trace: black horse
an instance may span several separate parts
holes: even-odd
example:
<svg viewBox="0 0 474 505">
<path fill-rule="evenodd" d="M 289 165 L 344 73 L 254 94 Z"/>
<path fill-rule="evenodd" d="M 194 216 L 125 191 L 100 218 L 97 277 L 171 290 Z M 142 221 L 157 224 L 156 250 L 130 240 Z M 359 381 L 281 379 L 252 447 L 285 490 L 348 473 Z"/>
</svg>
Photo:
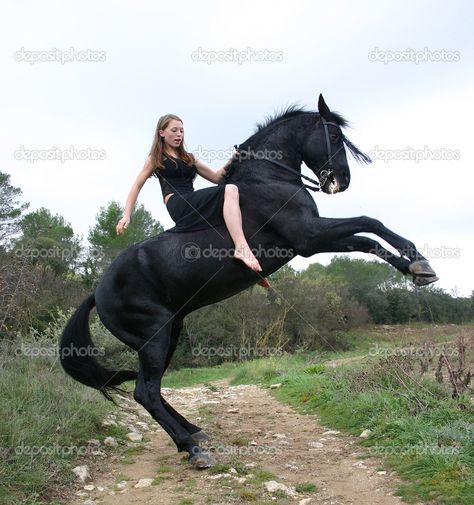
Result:
<svg viewBox="0 0 474 505">
<path fill-rule="evenodd" d="M 239 190 L 244 232 L 263 269 L 260 273 L 254 272 L 238 260 L 232 258 L 233 243 L 224 224 L 196 232 L 174 233 L 168 230 L 152 238 L 133 245 L 118 255 L 103 276 L 94 293 L 84 300 L 66 325 L 61 340 L 61 362 L 66 372 L 81 383 L 99 390 L 108 398 L 124 381 L 136 379 L 134 396 L 173 439 L 179 451 L 188 451 L 190 463 L 198 467 L 208 467 L 213 458 L 198 445 L 208 436 L 199 427 L 191 423 L 172 408 L 161 395 L 161 380 L 176 347 L 185 316 L 198 308 L 231 297 L 279 269 L 296 255 L 307 257 L 323 252 L 348 252 L 359 251 L 376 254 L 404 274 L 412 276 L 416 285 L 424 285 L 438 280 L 427 261 L 416 249 L 413 243 L 389 230 L 381 222 L 369 217 L 341 218 L 334 219 L 320 217 L 315 203 L 307 188 L 332 193 L 343 191 L 349 187 L 350 175 L 345 146 L 359 162 L 369 163 L 370 159 L 353 145 L 341 130 L 348 124 L 342 116 L 330 110 L 320 94 L 317 112 L 306 111 L 293 106 L 258 126 L 256 133 L 239 147 L 239 155 L 228 170 L 226 182 L 236 184 Z M 139 371 L 114 371 L 101 366 L 94 357 L 94 348 L 89 331 L 89 312 L 95 306 L 102 323 L 120 340 L 135 350 L 139 357 Z M 302 161 L 319 177 L 313 187 L 303 184 L 300 170 Z M 396 249 L 399 254 L 390 252 L 373 239 L 356 235 L 362 232 L 374 233 Z"/>
</svg>

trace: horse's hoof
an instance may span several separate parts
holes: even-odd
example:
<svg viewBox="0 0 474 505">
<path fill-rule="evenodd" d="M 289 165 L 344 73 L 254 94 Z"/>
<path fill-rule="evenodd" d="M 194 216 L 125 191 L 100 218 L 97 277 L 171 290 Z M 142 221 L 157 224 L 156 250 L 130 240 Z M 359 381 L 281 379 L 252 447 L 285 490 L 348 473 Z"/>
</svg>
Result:
<svg viewBox="0 0 474 505">
<path fill-rule="evenodd" d="M 204 451 L 197 446 L 192 452 L 189 457 L 189 463 L 195 468 L 199 469 L 203 469 L 208 468 L 216 464 L 216 461 L 212 454 L 206 451 Z"/>
<path fill-rule="evenodd" d="M 408 267 L 411 274 L 416 277 L 420 276 L 425 277 L 435 277 L 436 275 L 434 271 L 429 264 L 427 260 L 418 260 L 412 262 Z"/>
<path fill-rule="evenodd" d="M 209 435 L 202 430 L 196 432 L 191 435 L 192 440 L 197 444 L 205 442 L 208 442 L 210 439 Z"/>
<path fill-rule="evenodd" d="M 419 277 L 414 275 L 413 280 L 413 281 L 416 286 L 425 286 L 434 282 L 438 281 L 440 279 L 436 276 L 427 277 L 423 276 Z"/>
</svg>

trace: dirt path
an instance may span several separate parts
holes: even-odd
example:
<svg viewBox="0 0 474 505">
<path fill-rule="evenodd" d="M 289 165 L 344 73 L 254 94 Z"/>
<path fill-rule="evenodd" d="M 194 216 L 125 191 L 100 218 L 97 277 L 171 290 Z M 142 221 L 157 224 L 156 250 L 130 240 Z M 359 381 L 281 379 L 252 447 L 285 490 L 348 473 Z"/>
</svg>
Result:
<svg viewBox="0 0 474 505">
<path fill-rule="evenodd" d="M 356 445 L 357 439 L 329 429 L 321 425 L 316 416 L 298 414 L 291 408 L 276 401 L 267 390 L 254 385 L 230 387 L 224 380 L 207 387 L 195 387 L 164 391 L 164 395 L 174 407 L 192 420 L 197 420 L 211 437 L 211 446 L 220 466 L 211 470 L 193 470 L 177 451 L 166 433 L 154 423 L 148 413 L 131 400 L 122 398 L 120 413 L 106 421 L 126 425 L 139 439 L 142 434 L 143 440 L 129 443 L 131 453 L 120 461 L 100 463 L 102 468 L 91 472 L 93 479 L 79 486 L 71 505 L 114 504 L 213 505 L 254 503 L 262 504 L 389 505 L 402 504 L 401 500 L 391 494 L 397 483 L 396 477 L 383 470 L 380 462 L 372 458 L 364 458 L 364 449 Z"/>
</svg>

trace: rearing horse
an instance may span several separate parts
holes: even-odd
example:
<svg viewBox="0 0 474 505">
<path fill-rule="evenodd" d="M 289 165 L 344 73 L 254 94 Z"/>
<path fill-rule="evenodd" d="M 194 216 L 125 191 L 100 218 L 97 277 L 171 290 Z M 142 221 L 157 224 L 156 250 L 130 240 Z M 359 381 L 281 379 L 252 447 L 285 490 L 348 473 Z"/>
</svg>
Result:
<svg viewBox="0 0 474 505">
<path fill-rule="evenodd" d="M 351 182 L 345 147 L 360 161 L 368 163 L 370 159 L 353 145 L 341 131 L 347 124 L 342 116 L 330 110 L 320 94 L 317 112 L 308 112 L 294 107 L 258 126 L 258 131 L 239 147 L 240 155 L 229 168 L 226 181 L 238 185 L 244 232 L 263 269 L 259 274 L 232 258 L 233 243 L 224 223 L 201 231 L 176 233 L 170 230 L 131 246 L 118 255 L 103 275 L 96 289 L 79 307 L 67 323 L 61 339 L 61 362 L 66 372 L 81 383 L 99 390 L 108 398 L 126 380 L 136 379 L 134 396 L 173 439 L 179 451 L 188 451 L 190 463 L 198 467 L 209 467 L 214 458 L 198 445 L 207 435 L 172 408 L 161 395 L 161 380 L 175 350 L 185 316 L 198 308 L 231 297 L 279 269 L 296 255 L 307 257 L 323 252 L 349 252 L 358 251 L 376 254 L 404 274 L 412 276 L 416 285 L 425 285 L 438 280 L 434 272 L 413 243 L 389 230 L 379 221 L 367 216 L 335 219 L 320 217 L 315 203 L 302 180 L 301 163 L 305 163 L 319 179 L 313 188 L 330 194 L 346 190 Z M 138 353 L 140 371 L 110 370 L 97 363 L 93 352 L 94 348 L 89 331 L 89 312 L 95 306 L 102 322 L 111 333 Z M 373 233 L 388 242 L 399 254 L 391 253 L 373 239 L 356 235 L 362 232 Z"/>
</svg>

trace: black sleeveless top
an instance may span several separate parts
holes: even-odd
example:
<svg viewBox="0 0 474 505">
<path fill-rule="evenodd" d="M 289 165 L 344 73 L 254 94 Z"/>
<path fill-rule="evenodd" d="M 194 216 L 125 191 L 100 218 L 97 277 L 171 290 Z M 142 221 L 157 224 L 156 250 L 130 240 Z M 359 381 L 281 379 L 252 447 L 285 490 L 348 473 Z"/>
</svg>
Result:
<svg viewBox="0 0 474 505">
<path fill-rule="evenodd" d="M 196 176 L 197 172 L 196 166 L 194 164 L 190 166 L 185 164 L 184 160 L 172 157 L 164 156 L 162 160 L 165 170 L 157 168 L 151 174 L 159 179 L 162 192 L 163 198 L 168 194 L 173 193 L 185 194 L 194 191 L 193 182 Z"/>
</svg>

